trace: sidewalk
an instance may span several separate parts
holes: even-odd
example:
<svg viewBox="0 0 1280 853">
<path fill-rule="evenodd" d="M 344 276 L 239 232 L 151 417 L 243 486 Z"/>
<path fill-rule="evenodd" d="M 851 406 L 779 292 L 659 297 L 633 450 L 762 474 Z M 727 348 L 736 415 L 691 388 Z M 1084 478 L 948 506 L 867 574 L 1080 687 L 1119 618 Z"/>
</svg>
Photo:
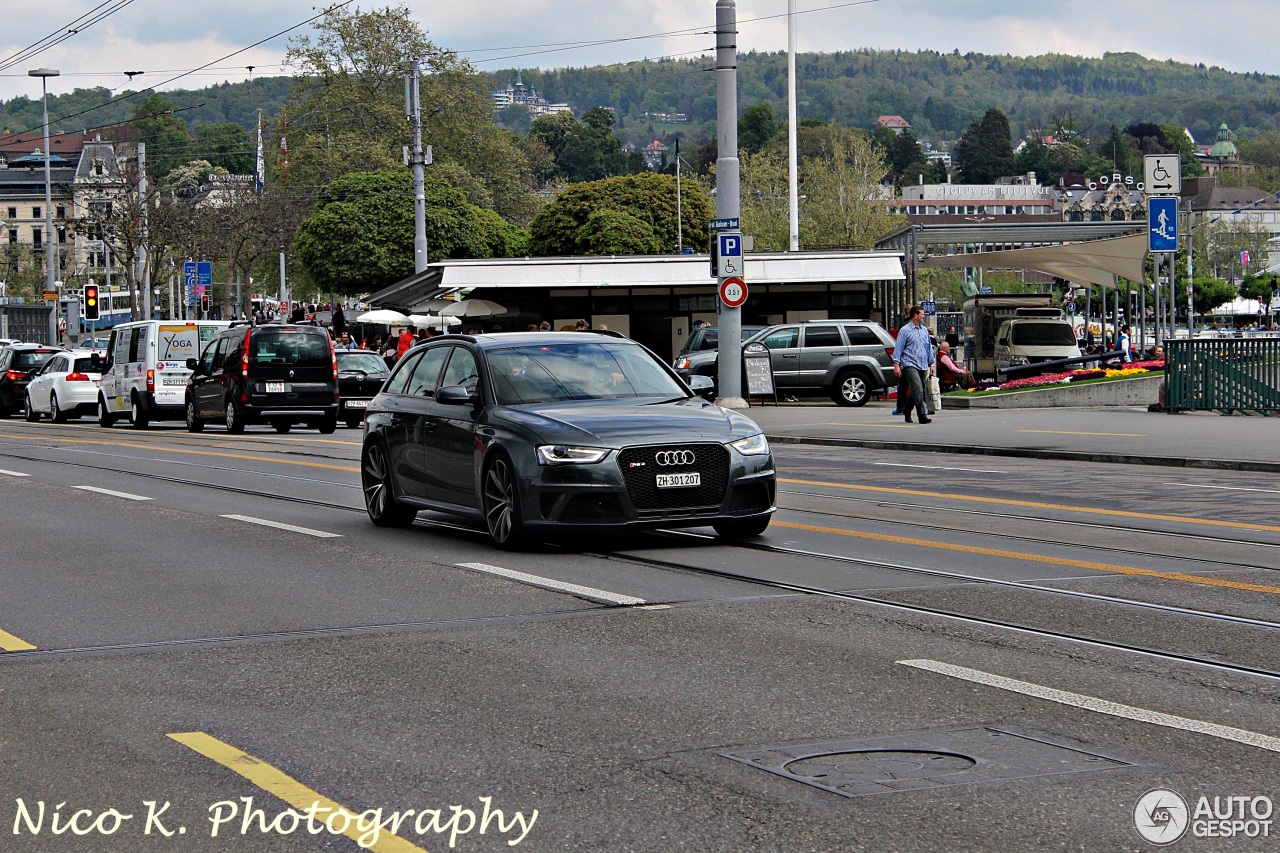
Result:
<svg viewBox="0 0 1280 853">
<path fill-rule="evenodd" d="M 1280 426 L 1274 418 L 1201 413 L 1174 415 L 1147 412 L 1145 407 L 1069 408 L 939 411 L 929 425 L 909 424 L 891 414 L 893 402 L 872 402 L 857 409 L 816 401 L 778 405 L 754 405 L 745 413 L 759 423 L 771 442 L 837 445 L 889 449 L 1187 467 L 1195 467 L 1280 473 Z"/>
</svg>

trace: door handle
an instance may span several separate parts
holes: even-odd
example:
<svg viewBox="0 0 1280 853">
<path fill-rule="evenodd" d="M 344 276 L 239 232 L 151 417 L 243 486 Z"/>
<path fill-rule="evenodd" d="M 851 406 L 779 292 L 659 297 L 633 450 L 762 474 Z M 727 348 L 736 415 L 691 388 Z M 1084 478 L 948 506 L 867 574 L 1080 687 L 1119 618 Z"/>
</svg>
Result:
<svg viewBox="0 0 1280 853">
<path fill-rule="evenodd" d="M 787 354 L 785 353 L 781 355 L 784 358 L 797 358 L 797 354 Z"/>
</svg>

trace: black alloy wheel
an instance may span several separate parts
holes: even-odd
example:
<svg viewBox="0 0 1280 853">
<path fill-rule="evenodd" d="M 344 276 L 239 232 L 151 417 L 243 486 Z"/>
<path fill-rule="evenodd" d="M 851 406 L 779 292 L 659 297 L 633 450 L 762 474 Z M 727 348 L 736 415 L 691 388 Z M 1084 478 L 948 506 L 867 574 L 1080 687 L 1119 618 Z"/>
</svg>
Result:
<svg viewBox="0 0 1280 853">
<path fill-rule="evenodd" d="M 520 513 L 519 497 L 512 463 L 506 455 L 500 453 L 495 455 L 484 470 L 483 480 L 482 507 L 488 532 L 494 544 L 503 549 L 514 549 L 524 542 L 526 535 Z"/>
<path fill-rule="evenodd" d="M 391 477 L 389 460 L 381 445 L 372 442 L 365 449 L 361 465 L 361 479 L 367 512 L 372 522 L 378 527 L 409 527 L 416 517 L 417 511 L 397 501 L 394 496 Z"/>
<path fill-rule="evenodd" d="M 190 398 L 186 402 L 186 423 L 188 431 L 192 433 L 199 433 L 203 431 L 204 427 L 204 421 L 197 416 L 194 400 Z"/>
</svg>

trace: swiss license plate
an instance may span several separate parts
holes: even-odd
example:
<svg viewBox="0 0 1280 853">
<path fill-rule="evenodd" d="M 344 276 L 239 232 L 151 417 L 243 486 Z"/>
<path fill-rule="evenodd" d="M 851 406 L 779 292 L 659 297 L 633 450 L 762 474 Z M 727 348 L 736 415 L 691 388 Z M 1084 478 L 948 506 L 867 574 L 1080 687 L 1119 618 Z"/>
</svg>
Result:
<svg viewBox="0 0 1280 853">
<path fill-rule="evenodd" d="M 349 400 L 345 402 L 346 408 L 364 409 L 368 407 L 370 401 L 364 400 Z"/>
<path fill-rule="evenodd" d="M 656 475 L 656 486 L 659 488 L 671 488 L 694 487 L 700 486 L 700 472 L 692 472 L 690 473 L 666 474 L 660 474 Z"/>
<path fill-rule="evenodd" d="M 286 383 L 282 382 L 266 382 L 266 393 L 284 393 L 286 390 Z"/>
<path fill-rule="evenodd" d="M 164 377 L 163 380 L 162 385 L 167 387 L 170 386 L 184 386 L 188 384 L 188 378 L 181 376 L 177 377 Z"/>
</svg>

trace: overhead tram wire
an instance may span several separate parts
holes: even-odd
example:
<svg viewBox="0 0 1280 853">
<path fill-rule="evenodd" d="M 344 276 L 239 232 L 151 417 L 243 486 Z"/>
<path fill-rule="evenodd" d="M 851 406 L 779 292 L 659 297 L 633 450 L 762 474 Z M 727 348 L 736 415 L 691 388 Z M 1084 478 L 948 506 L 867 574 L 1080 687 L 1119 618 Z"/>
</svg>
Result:
<svg viewBox="0 0 1280 853">
<path fill-rule="evenodd" d="M 105 0 L 100 4 L 84 14 L 34 43 L 5 58 L 0 60 L 0 72 L 28 60 L 69 39 L 131 4 L 135 0 Z M 87 20 L 104 7 L 114 4 L 111 8 Z"/>
<path fill-rule="evenodd" d="M 190 70 L 185 71 L 149 87 L 153 89 L 164 86 L 241 54 L 315 21 L 329 14 L 352 4 L 356 0 L 344 0 L 327 8 L 305 20 L 244 47 Z M 135 92 L 110 100 L 91 108 L 50 119 L 51 124 L 80 116 L 133 97 Z M 0 136 L 0 142 L 31 132 L 44 125 L 41 125 L 11 134 Z"/>
</svg>

